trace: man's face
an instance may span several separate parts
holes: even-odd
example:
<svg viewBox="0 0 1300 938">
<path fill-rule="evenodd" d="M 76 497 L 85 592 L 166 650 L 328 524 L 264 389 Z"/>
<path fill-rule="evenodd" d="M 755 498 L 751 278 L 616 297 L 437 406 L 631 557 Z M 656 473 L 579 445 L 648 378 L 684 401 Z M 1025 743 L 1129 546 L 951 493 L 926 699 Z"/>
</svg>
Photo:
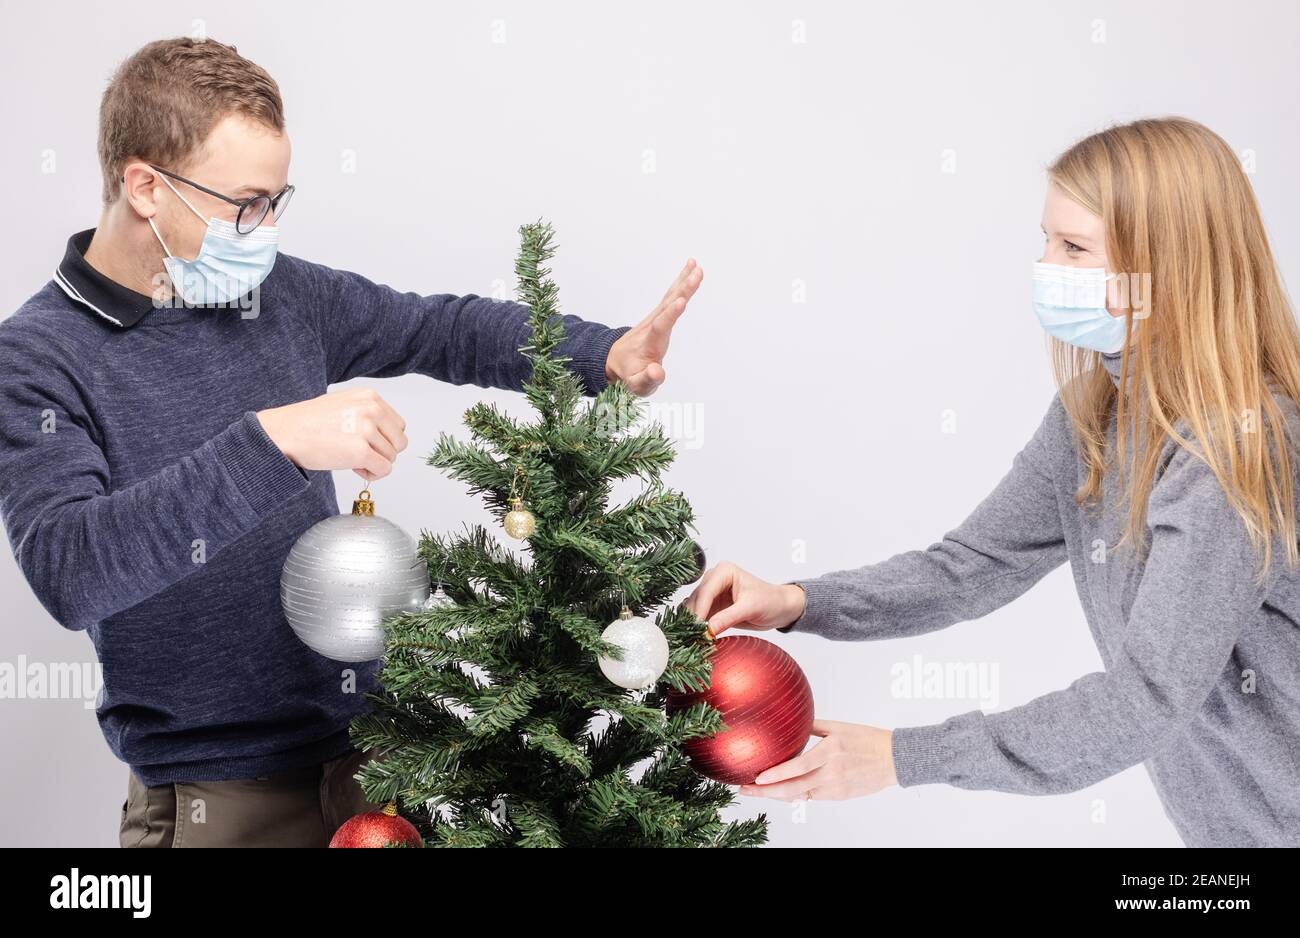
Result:
<svg viewBox="0 0 1300 938">
<path fill-rule="evenodd" d="M 221 120 L 198 149 L 183 166 L 159 166 L 233 199 L 242 199 L 262 194 L 274 197 L 287 186 L 291 149 L 288 136 L 237 114 L 231 114 Z M 203 217 L 202 222 L 159 176 L 154 193 L 157 210 L 154 221 L 172 254 L 189 260 L 197 256 L 208 218 L 219 218 L 234 222 L 239 208 L 176 179 L 168 180 Z M 261 224 L 267 226 L 275 224 L 269 212 Z"/>
</svg>

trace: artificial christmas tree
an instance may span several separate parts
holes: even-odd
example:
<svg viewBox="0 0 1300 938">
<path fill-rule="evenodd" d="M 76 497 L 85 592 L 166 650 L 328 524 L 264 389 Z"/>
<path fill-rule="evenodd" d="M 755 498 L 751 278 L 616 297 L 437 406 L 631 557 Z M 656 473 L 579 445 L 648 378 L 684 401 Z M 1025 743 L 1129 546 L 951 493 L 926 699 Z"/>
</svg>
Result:
<svg viewBox="0 0 1300 938">
<path fill-rule="evenodd" d="M 505 547 L 482 525 L 448 537 L 423 533 L 418 552 L 448 600 L 388 620 L 386 657 L 371 711 L 353 721 L 353 742 L 378 754 L 358 775 L 371 802 L 398 801 L 429 846 L 752 846 L 766 841 L 766 817 L 724 824 L 718 812 L 733 801 L 732 791 L 693 772 L 682 750 L 687 742 L 722 730 L 720 713 L 703 701 L 666 715 L 666 694 L 708 685 L 712 644 L 702 623 L 683 607 L 661 608 L 677 588 L 699 577 L 698 548 L 689 535 L 693 515 L 687 499 L 660 481 L 675 454 L 657 423 L 638 429 L 639 401 L 619 382 L 585 402 L 580 381 L 555 353 L 564 336 L 555 286 L 544 263 L 553 255 L 551 227 L 541 223 L 523 226 L 517 269 L 520 299 L 530 307 L 531 343 L 521 350 L 533 367 L 524 391 L 538 419 L 523 423 L 484 403 L 470 408 L 465 417 L 472 443 L 443 435 L 428 461 L 482 496 L 512 537 L 527 539 L 523 557 Z M 669 646 L 667 666 L 649 690 L 623 689 L 604 676 L 599 660 L 616 676 L 659 667 L 659 661 L 614 669 L 624 652 L 601 634 L 616 620 L 626 627 L 609 632 L 615 643 L 626 628 L 660 628 Z M 615 481 L 640 478 L 643 490 L 621 505 L 610 505 Z M 629 641 L 629 655 L 655 649 L 638 631 Z"/>
</svg>

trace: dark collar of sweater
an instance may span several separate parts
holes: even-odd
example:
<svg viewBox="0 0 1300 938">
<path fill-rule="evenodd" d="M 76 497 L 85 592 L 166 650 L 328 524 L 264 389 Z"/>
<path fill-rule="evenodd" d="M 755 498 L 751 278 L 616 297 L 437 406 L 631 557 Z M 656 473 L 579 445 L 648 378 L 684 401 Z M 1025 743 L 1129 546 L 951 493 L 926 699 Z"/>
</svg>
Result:
<svg viewBox="0 0 1300 938">
<path fill-rule="evenodd" d="M 114 325 L 126 329 L 134 326 L 159 307 L 154 297 L 139 293 L 113 280 L 87 262 L 84 256 L 95 233 L 93 228 L 74 233 L 68 240 L 64 256 L 54 273 L 53 282 L 74 302 Z M 197 305 L 176 301 L 173 305 L 191 308 L 242 310 L 249 308 L 246 295 L 228 303 Z"/>
</svg>

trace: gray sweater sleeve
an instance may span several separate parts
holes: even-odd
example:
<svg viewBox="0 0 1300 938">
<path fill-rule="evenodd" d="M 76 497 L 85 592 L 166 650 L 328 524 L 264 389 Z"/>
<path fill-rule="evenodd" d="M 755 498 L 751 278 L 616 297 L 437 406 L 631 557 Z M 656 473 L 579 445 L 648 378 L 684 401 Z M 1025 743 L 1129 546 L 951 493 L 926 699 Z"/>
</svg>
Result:
<svg viewBox="0 0 1300 938">
<path fill-rule="evenodd" d="M 807 593 L 802 617 L 782 631 L 810 632 L 835 640 L 874 640 L 921 634 L 984 615 L 1015 599 L 1067 558 L 1062 521 L 1051 474 L 1050 446 L 1057 445 L 1068 417 L 1055 396 L 1037 431 L 1012 461 L 1012 466 L 994 489 L 961 524 L 926 549 L 907 552 L 861 568 L 832 572 L 816 578 L 795 580 Z"/>
<path fill-rule="evenodd" d="M 1257 558 L 1242 520 L 1227 500 L 1222 487 L 1203 461 L 1181 447 L 1173 455 L 1149 496 L 1147 525 L 1152 535 L 1144 575 L 1127 619 L 1124 642 L 1112 652 L 1107 671 L 1088 674 L 1067 687 L 997 714 L 971 711 L 937 724 L 896 730 L 892 741 L 899 784 L 947 783 L 958 787 L 1047 795 L 1077 790 L 1146 760 L 1176 739 L 1200 709 L 1226 666 L 1242 626 L 1260 607 L 1287 560 L 1276 543 L 1267 579 L 1257 582 Z"/>
</svg>

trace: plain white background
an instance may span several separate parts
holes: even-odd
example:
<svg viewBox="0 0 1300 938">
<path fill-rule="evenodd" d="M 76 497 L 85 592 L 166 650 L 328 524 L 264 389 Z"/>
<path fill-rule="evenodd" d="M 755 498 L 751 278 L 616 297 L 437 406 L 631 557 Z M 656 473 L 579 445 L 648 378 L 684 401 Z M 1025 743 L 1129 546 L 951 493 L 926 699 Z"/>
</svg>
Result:
<svg viewBox="0 0 1300 938">
<path fill-rule="evenodd" d="M 1053 392 L 1044 339 L 1028 305 L 1029 264 L 1038 258 L 1045 163 L 1076 139 L 1113 121 L 1177 114 L 1203 121 L 1254 164 L 1253 181 L 1284 276 L 1295 282 L 1300 196 L 1296 185 L 1300 16 L 1294 2 L 868 3 L 244 3 L 177 4 L 164 2 L 5 5 L 0 176 L 6 182 L 0 315 L 8 315 L 49 279 L 71 232 L 96 224 L 101 183 L 94 147 L 99 96 L 116 63 L 149 40 L 203 30 L 267 68 L 281 85 L 294 152 L 295 201 L 283 220 L 283 250 L 414 291 L 493 294 L 510 284 L 518 224 L 544 216 L 558 227 L 557 278 L 565 311 L 617 325 L 642 318 L 689 255 L 704 264 L 706 282 L 676 332 L 656 406 L 692 420 L 668 480 L 691 499 L 711 562 L 727 558 L 775 580 L 866 564 L 938 540 L 992 488 L 1037 424 Z M 905 642 L 837 644 L 806 636 L 777 636 L 809 674 L 821 717 L 890 727 L 931 723 L 982 705 L 971 695 L 912 700 L 895 693 L 895 664 L 996 668 L 996 710 L 1023 703 L 1100 667 L 1065 567 L 1015 603 L 983 619 Z M 1178 845 L 1141 766 L 1081 792 L 1038 798 L 928 786 L 793 811 L 786 803 L 743 799 L 730 816 L 768 812 L 773 845 Z M 0 700 L 0 845 L 113 845 L 127 778 L 81 700 Z M 406 418 L 412 446 L 374 491 L 382 512 L 414 533 L 488 519 L 476 500 L 422 462 L 439 431 L 459 431 L 462 410 L 486 397 L 524 414 L 522 398 L 413 376 L 375 383 Z M 48 618 L 5 550 L 0 558 L 0 662 L 93 662 L 91 643 Z M 343 502 L 360 486 L 342 472 L 336 478 Z"/>
</svg>

